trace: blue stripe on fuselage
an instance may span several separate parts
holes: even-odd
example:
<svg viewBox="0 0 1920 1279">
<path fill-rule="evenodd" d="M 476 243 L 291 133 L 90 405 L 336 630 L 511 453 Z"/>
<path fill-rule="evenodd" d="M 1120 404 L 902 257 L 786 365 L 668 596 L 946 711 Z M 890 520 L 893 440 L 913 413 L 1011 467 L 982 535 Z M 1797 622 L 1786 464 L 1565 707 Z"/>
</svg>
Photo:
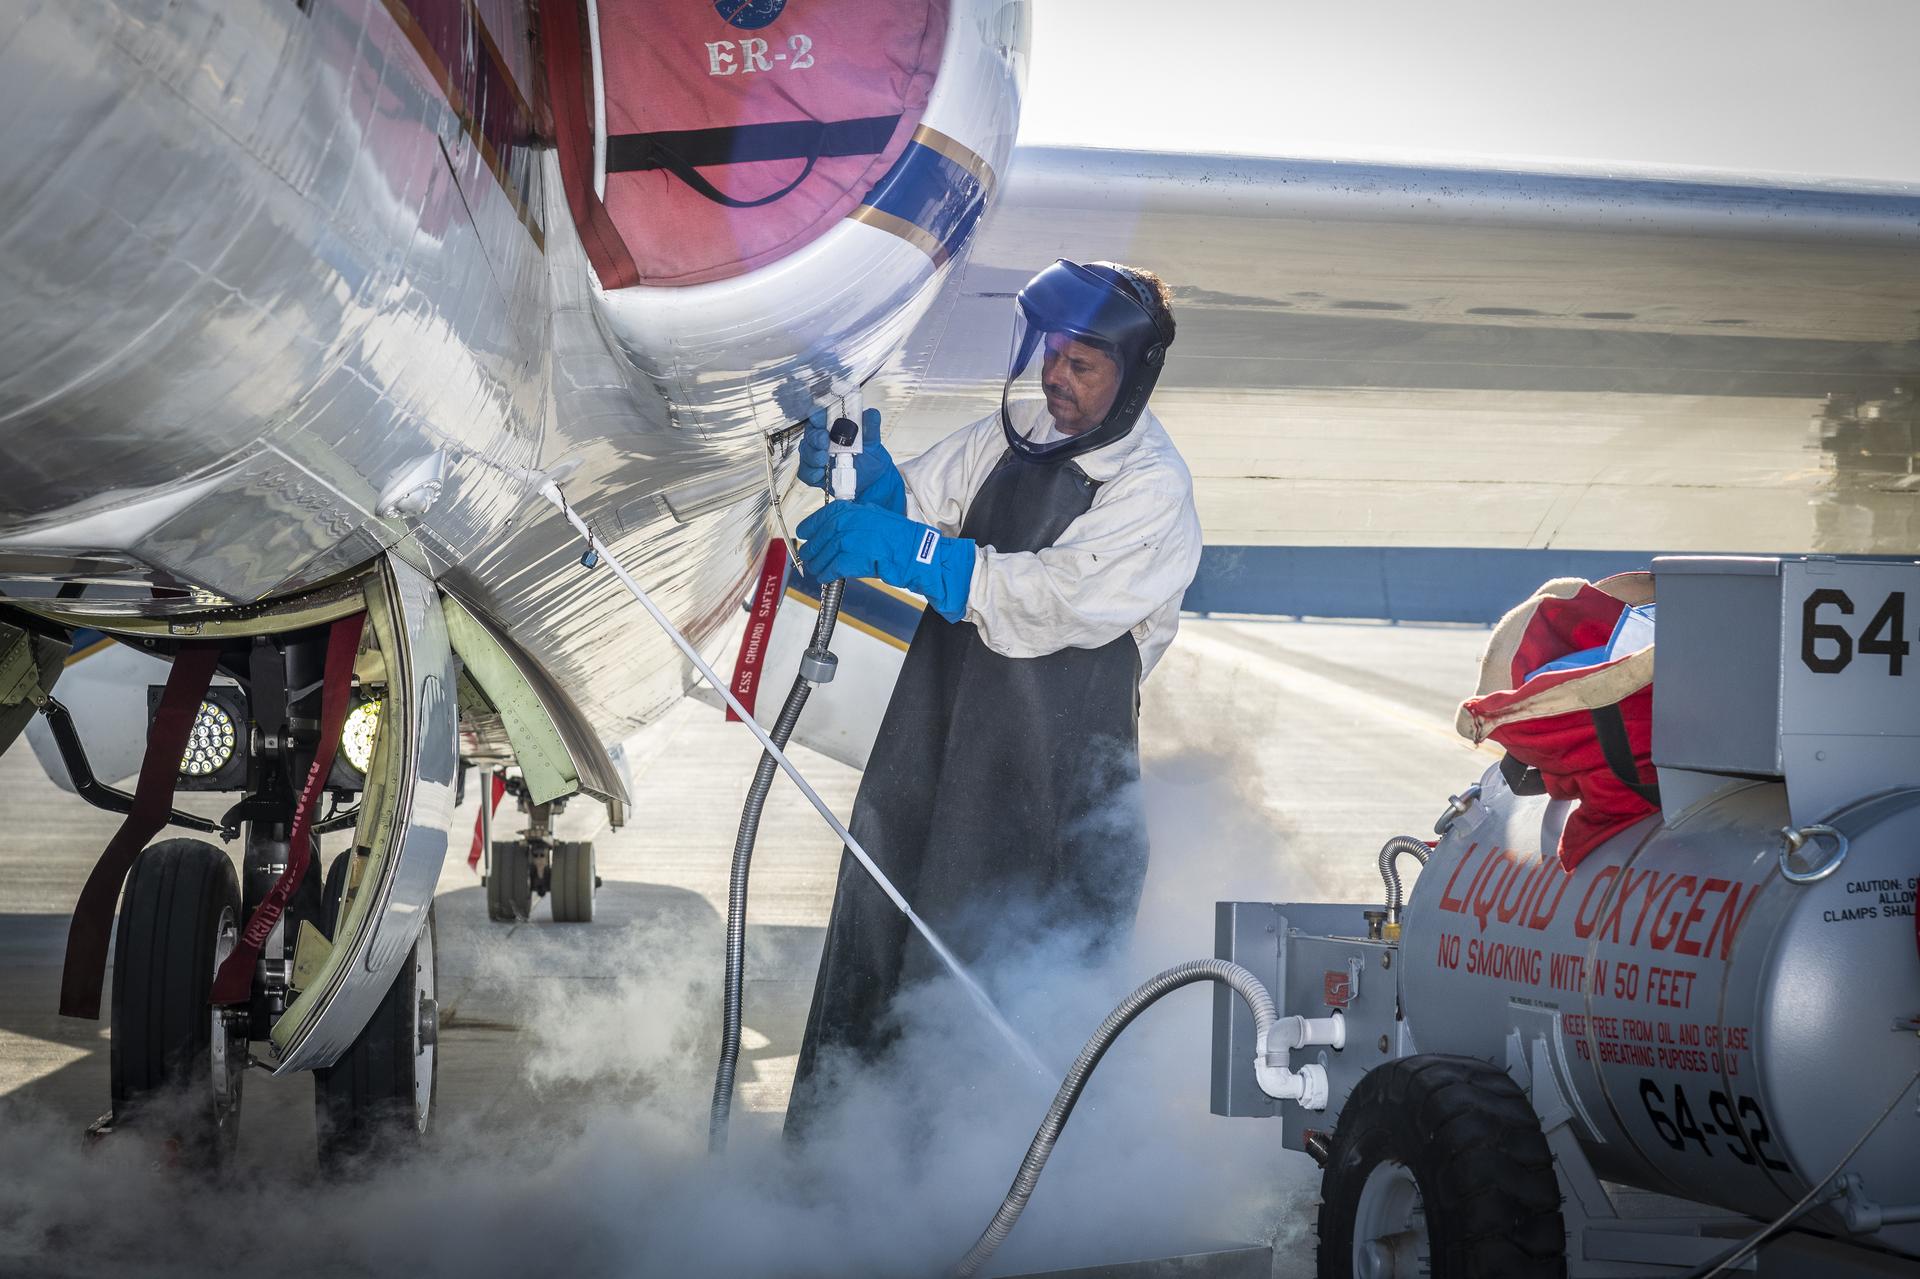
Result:
<svg viewBox="0 0 1920 1279">
<path fill-rule="evenodd" d="M 897 218 L 921 229 L 949 255 L 960 247 L 985 208 L 985 185 L 966 167 L 921 142 L 912 141 L 887 173 L 868 194 L 862 205 Z"/>
</svg>

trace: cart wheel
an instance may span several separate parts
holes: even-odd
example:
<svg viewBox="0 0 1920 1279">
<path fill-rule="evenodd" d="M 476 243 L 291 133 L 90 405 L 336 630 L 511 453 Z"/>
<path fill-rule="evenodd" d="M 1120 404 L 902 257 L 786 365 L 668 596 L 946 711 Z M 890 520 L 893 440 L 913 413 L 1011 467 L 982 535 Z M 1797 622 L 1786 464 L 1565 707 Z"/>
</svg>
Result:
<svg viewBox="0 0 1920 1279">
<path fill-rule="evenodd" d="M 1508 1075 L 1484 1061 L 1426 1054 L 1380 1065 L 1360 1081 L 1339 1117 L 1323 1176 L 1318 1224 L 1320 1279 L 1468 1279 L 1493 1275 L 1522 1279 L 1566 1276 L 1565 1234 L 1554 1167 L 1537 1115 Z"/>
</svg>

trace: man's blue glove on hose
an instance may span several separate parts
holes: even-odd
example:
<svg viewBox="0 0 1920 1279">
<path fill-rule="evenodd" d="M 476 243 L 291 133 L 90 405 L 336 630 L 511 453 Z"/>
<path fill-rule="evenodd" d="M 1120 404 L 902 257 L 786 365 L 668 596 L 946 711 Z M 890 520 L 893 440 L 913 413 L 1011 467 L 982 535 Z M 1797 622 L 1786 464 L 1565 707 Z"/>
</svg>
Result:
<svg viewBox="0 0 1920 1279">
<path fill-rule="evenodd" d="M 904 516 L 906 508 L 906 494 L 903 480 L 896 465 L 880 441 L 881 414 L 878 409 L 868 408 L 862 414 L 863 431 L 862 452 L 856 456 L 856 502 L 885 508 Z M 809 417 L 798 451 L 798 475 L 802 482 L 815 487 L 828 489 L 830 462 L 828 433 L 829 413 L 822 407 Z"/>
<path fill-rule="evenodd" d="M 798 554 L 808 575 L 820 581 L 868 577 L 923 595 L 935 611 L 952 623 L 964 618 L 976 557 L 976 543 L 970 539 L 944 537 L 932 528 L 885 509 L 860 502 L 835 501 L 803 520 L 795 532 L 803 541 Z"/>
</svg>

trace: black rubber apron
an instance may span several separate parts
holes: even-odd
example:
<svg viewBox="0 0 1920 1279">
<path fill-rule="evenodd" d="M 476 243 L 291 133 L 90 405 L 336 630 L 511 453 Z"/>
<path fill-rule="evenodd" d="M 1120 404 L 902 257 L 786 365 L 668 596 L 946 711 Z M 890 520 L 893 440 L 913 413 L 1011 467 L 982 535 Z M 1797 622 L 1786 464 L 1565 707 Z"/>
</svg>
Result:
<svg viewBox="0 0 1920 1279">
<path fill-rule="evenodd" d="M 1131 632 L 1095 649 L 1069 648 L 1036 658 L 1012 659 L 989 650 L 971 622 L 949 623 L 927 608 L 912 640 L 855 801 L 850 830 L 915 908 L 971 968 L 1003 937 L 1074 938 L 1093 951 L 1125 939 L 1137 908 L 1147 865 L 1147 845 L 1137 802 L 1139 653 Z M 888 1008 L 902 984 L 935 974 L 939 960 L 850 854 L 844 856 L 786 1124 L 792 1136 L 824 1099 L 819 1072 L 828 1054 L 849 1049 L 870 1060 L 893 1038 Z M 1091 505 L 1098 486 L 1070 461 L 1035 461 L 1008 451 L 976 494 L 959 535 L 1008 554 L 1044 550 Z"/>
</svg>

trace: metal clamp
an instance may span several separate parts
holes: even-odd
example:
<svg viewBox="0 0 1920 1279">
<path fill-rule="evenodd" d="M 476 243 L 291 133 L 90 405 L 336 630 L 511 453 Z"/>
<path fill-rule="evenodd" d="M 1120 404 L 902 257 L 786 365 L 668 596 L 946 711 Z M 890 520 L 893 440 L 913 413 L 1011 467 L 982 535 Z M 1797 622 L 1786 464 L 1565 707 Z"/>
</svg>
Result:
<svg viewBox="0 0 1920 1279">
<path fill-rule="evenodd" d="M 1779 832 L 1784 842 L 1778 856 L 1778 865 L 1782 877 L 1790 882 L 1804 884 L 1817 882 L 1827 877 L 1839 868 L 1847 856 L 1850 846 L 1847 835 L 1830 825 L 1814 824 L 1799 828 L 1783 827 Z M 1793 857 L 1809 844 L 1817 844 L 1823 840 L 1831 840 L 1833 851 L 1827 859 L 1804 870 L 1796 869 L 1792 863 Z"/>
<path fill-rule="evenodd" d="M 810 648 L 804 651 L 799 664 L 799 675 L 814 685 L 825 684 L 833 680 L 837 667 L 837 657 L 830 650 Z"/>
<path fill-rule="evenodd" d="M 1920 1205 L 1881 1205 L 1868 1198 L 1863 1177 L 1852 1172 L 1839 1176 L 1829 1188 L 1825 1198 L 1842 1200 L 1840 1210 L 1849 1230 L 1856 1233 L 1874 1233 L 1889 1225 L 1904 1224 L 1920 1220 Z"/>
<path fill-rule="evenodd" d="M 1445 835 L 1457 819 L 1470 809 L 1480 798 L 1482 787 L 1478 782 L 1469 786 L 1462 794 L 1450 796 L 1448 808 L 1435 823 L 1433 828 L 1436 835 Z"/>
</svg>

